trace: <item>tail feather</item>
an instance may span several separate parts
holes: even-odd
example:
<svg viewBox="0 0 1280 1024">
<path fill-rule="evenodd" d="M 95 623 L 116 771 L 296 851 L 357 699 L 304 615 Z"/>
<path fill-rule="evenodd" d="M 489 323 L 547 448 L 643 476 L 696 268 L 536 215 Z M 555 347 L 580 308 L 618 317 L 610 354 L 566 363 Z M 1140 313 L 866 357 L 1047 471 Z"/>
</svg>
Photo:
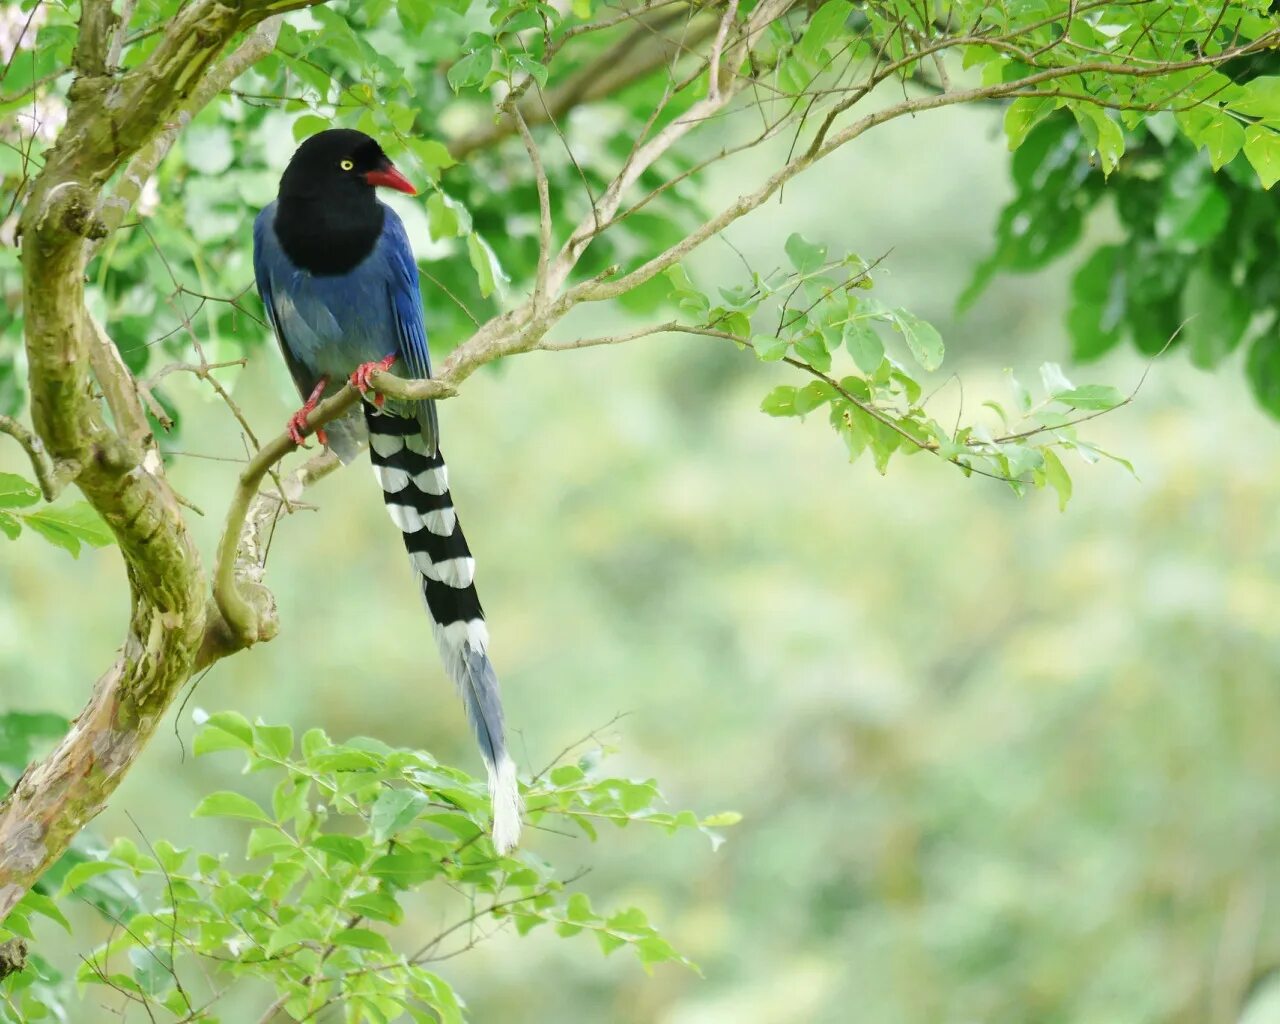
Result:
<svg viewBox="0 0 1280 1024">
<path fill-rule="evenodd" d="M 405 546 L 418 577 L 424 603 L 431 617 L 436 642 L 447 672 L 461 694 L 486 767 L 494 817 L 493 840 L 500 854 L 510 851 L 519 839 L 521 810 L 515 765 L 506 748 L 500 691 L 496 673 L 487 653 L 488 631 L 474 582 L 474 562 L 453 506 L 444 458 L 424 437 L 419 420 L 365 406 L 372 462 L 391 518 L 402 532 Z"/>
</svg>

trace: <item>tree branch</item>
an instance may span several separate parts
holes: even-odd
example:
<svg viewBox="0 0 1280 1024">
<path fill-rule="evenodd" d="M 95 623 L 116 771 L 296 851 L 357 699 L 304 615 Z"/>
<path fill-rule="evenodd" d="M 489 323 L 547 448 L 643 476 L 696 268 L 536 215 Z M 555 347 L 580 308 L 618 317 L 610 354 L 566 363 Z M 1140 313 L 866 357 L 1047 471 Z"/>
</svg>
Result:
<svg viewBox="0 0 1280 1024">
<path fill-rule="evenodd" d="M 575 108 L 612 95 L 670 65 L 672 58 L 710 37 L 717 27 L 718 18 L 699 13 L 689 20 L 683 42 L 666 38 L 659 29 L 671 18 L 671 11 L 661 11 L 661 19 L 651 12 L 666 4 L 653 4 L 645 11 L 631 12 L 618 20 L 636 21 L 637 27 L 620 42 L 560 84 L 542 93 L 522 95 L 519 100 L 518 109 L 528 125 L 533 126 L 559 120 Z M 478 150 L 489 148 L 517 133 L 519 129 L 515 119 L 507 113 L 491 124 L 455 139 L 447 145 L 455 160 L 462 161 Z M 677 7 L 688 8 L 687 0 L 679 0 Z"/>
<path fill-rule="evenodd" d="M 191 118 L 211 102 L 246 70 L 273 50 L 283 21 L 283 15 L 276 15 L 260 23 L 243 43 L 204 79 L 173 120 L 168 124 L 130 160 L 112 194 L 99 205 L 98 216 L 104 235 L 91 244 L 89 258 L 93 257 L 107 234 L 117 229 L 127 214 L 136 204 L 143 189 Z"/>
<path fill-rule="evenodd" d="M 54 752 L 27 769 L 0 806 L 0 919 L 100 808 L 143 748 L 176 691 L 189 676 L 206 633 L 206 586 L 199 556 L 158 459 L 148 459 L 135 392 L 125 388 L 105 338 L 84 311 L 84 270 L 91 242 L 105 235 L 109 226 L 95 213 L 102 188 L 112 174 L 158 135 L 190 97 L 199 98 L 216 59 L 231 38 L 279 12 L 307 5 L 308 0 L 285 0 L 228 7 L 214 0 L 197 0 L 179 13 L 145 62 L 119 77 L 105 75 L 114 18 L 107 0 L 85 0 L 76 66 L 82 73 L 71 88 L 67 123 L 34 184 L 22 218 L 23 305 L 33 423 L 54 466 L 77 467 L 75 482 L 115 535 L 127 566 L 133 601 L 129 628 L 114 665 L 96 683 L 88 704 Z M 112 403 L 120 433 L 108 426 L 89 386 L 89 364 L 96 351 L 99 377 Z"/>
<path fill-rule="evenodd" d="M 517 105 L 512 105 L 509 112 L 517 124 L 535 176 L 539 207 L 539 250 L 534 289 L 534 309 L 539 309 L 544 305 L 547 293 L 549 256 L 552 244 L 552 219 L 550 205 L 549 182 L 535 141 L 526 122 Z"/>
<path fill-rule="evenodd" d="M 0 432 L 13 437 L 26 451 L 45 500 L 52 501 L 59 495 L 66 482 L 78 472 L 78 466 L 72 464 L 56 465 L 49 455 L 39 437 L 14 418 L 0 414 Z"/>
</svg>

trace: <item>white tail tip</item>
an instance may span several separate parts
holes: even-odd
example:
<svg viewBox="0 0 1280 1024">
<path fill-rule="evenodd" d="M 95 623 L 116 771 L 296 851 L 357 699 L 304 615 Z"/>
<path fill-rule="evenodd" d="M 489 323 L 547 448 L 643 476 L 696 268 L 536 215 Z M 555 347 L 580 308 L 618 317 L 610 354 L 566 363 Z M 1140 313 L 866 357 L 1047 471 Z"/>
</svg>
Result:
<svg viewBox="0 0 1280 1024">
<path fill-rule="evenodd" d="M 497 767 L 488 771 L 488 778 L 493 814 L 493 842 L 499 855 L 505 855 L 517 846 L 521 829 L 521 805 L 517 781 L 516 765 L 509 756 L 504 755 Z"/>
</svg>

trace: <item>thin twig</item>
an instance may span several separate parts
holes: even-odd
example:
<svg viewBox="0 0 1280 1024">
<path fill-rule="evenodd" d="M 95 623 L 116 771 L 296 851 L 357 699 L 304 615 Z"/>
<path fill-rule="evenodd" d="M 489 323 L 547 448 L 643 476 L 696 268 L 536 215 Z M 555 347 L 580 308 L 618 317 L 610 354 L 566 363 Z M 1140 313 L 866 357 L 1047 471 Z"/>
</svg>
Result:
<svg viewBox="0 0 1280 1024">
<path fill-rule="evenodd" d="M 67 481 L 74 475 L 75 467 L 67 466 L 60 468 L 55 465 L 39 436 L 12 417 L 0 414 L 0 433 L 7 434 L 15 439 L 27 453 L 42 493 L 46 501 L 52 501 L 56 499 Z"/>
<path fill-rule="evenodd" d="M 539 248 L 533 299 L 535 311 L 541 309 L 546 302 L 550 252 L 552 244 L 552 221 L 550 203 L 549 183 L 536 142 L 517 104 L 510 104 L 509 111 L 516 123 L 535 175 L 539 209 Z"/>
</svg>

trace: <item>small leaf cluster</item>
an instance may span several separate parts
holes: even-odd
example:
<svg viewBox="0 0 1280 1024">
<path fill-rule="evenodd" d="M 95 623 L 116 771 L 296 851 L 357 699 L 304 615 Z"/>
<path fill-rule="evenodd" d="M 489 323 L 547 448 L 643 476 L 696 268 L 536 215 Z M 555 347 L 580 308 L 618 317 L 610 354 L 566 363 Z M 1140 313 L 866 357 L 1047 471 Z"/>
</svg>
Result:
<svg viewBox="0 0 1280 1024">
<path fill-rule="evenodd" d="M 1084 129 L 1079 111 L 1058 110 L 1047 100 L 1018 99 L 1006 116 L 1016 194 L 1000 215 L 994 251 L 978 269 L 962 303 L 972 302 L 995 273 L 1035 271 L 1077 250 L 1092 217 L 1111 212 L 1124 231 L 1123 240 L 1093 247 L 1074 274 L 1068 322 L 1074 359 L 1093 360 L 1125 343 L 1150 356 L 1171 347 L 1184 347 L 1195 366 L 1213 370 L 1238 349 L 1246 348 L 1245 373 L 1258 402 L 1280 419 L 1280 348 L 1274 328 L 1280 317 L 1280 253 L 1269 190 L 1280 177 L 1280 64 L 1274 50 L 1235 60 L 1211 75 L 1201 71 L 1194 88 L 1176 91 L 1176 100 L 1159 113 L 1124 112 L 1120 157 L 1103 163 L 1101 174 L 1090 157 L 1097 145 Z M 1225 20 L 1240 19 L 1234 40 L 1254 38 L 1272 24 L 1243 9 L 1224 11 Z"/>
<path fill-rule="evenodd" d="M 948 428 L 929 412 L 923 376 L 940 368 L 946 347 L 937 328 L 905 308 L 885 306 L 872 294 L 874 266 L 855 254 L 830 259 L 827 248 L 793 233 L 784 246 L 790 265 L 767 275 L 752 273 L 750 283 L 719 290 L 720 304 L 699 290 L 681 266 L 668 271 L 671 301 L 695 323 L 674 329 L 725 339 L 753 352 L 761 362 L 783 362 L 810 376 L 809 383 L 778 385 L 763 399 L 762 411 L 776 417 L 802 417 L 821 409 L 845 445 L 851 462 L 868 453 L 882 474 L 894 453 L 929 452 L 970 472 L 1002 479 L 1021 495 L 1029 486 L 1054 489 L 1063 508 L 1071 494 L 1071 477 L 1055 449 L 1076 451 L 1089 462 L 1111 457 L 1132 470 L 1129 464 L 1079 437 L 1077 425 L 1128 403 L 1129 397 L 1107 385 L 1072 386 L 1055 363 L 1041 368 L 1045 395 L 1038 401 L 1009 374 L 1014 396 L 1007 406 L 991 399 L 981 405 L 993 419 Z M 838 362 L 852 363 L 853 372 L 839 373 Z"/>
<path fill-rule="evenodd" d="M 1017 47 L 988 46 L 978 41 L 965 49 L 965 65 L 981 68 L 983 83 L 1028 82 L 1006 113 L 1005 126 L 1011 150 L 1019 147 L 1036 124 L 1062 110 L 1075 124 L 1086 148 L 1106 176 L 1116 170 L 1126 151 L 1126 132 L 1136 129 L 1157 112 L 1181 112 L 1168 127 L 1214 153 L 1215 166 L 1220 166 L 1242 150 L 1266 189 L 1280 177 L 1280 112 L 1275 93 L 1266 87 L 1241 87 L 1230 78 L 1230 67 L 1185 66 L 1189 55 L 1207 56 L 1224 53 L 1275 30 L 1269 2 L 1248 0 L 1219 7 L 1191 2 L 1171 2 L 1154 13 L 1140 4 L 1095 4 L 1079 16 L 1062 17 L 1069 5 L 1048 1 L 996 7 L 966 3 L 952 4 L 962 19 L 971 11 L 973 26 L 1002 34 L 1016 33 Z M 1160 75 L 1114 74 L 1114 68 L 1130 61 L 1165 67 Z M 1167 16 L 1177 19 L 1178 30 L 1165 32 L 1156 25 Z M 1055 69 L 1078 69 L 1077 74 L 1055 74 Z"/>
<path fill-rule="evenodd" d="M 563 938 L 588 932 L 604 954 L 629 946 L 646 970 L 665 961 L 692 967 L 635 907 L 600 912 L 544 859 L 527 850 L 499 857 L 487 835 L 489 802 L 486 784 L 417 750 L 397 749 L 365 737 L 338 744 L 316 728 L 296 740 L 290 727 L 251 723 L 234 711 L 209 716 L 194 740 L 197 755 L 234 751 L 244 757 L 246 773 L 272 781 L 268 800 L 234 790 L 214 792 L 201 799 L 192 816 L 238 820 L 248 826 L 243 858 L 200 852 L 162 840 L 117 839 L 107 852 L 72 865 L 61 877 L 58 899 L 79 897 L 108 877 L 154 895 L 120 914 L 113 938 L 84 959 L 77 982 L 113 991 L 127 1003 L 146 1007 L 153 1019 L 216 1024 L 219 1001 L 236 986 L 255 980 L 268 986 L 279 1008 L 298 1021 L 338 1010 L 346 1021 L 379 1024 L 400 1020 L 462 1022 L 463 1000 L 433 966 L 468 949 L 508 921 L 520 935 L 548 923 Z M 737 822 L 734 813 L 700 817 L 663 810 L 656 783 L 602 776 L 596 753 L 555 765 L 523 788 L 529 826 L 560 821 L 595 840 L 600 823 L 657 825 L 665 831 L 700 830 L 719 843 L 718 829 Z M 55 899 L 33 889 L 5 922 L 0 937 L 31 936 L 31 917 L 43 915 L 70 929 Z M 395 940 L 415 923 L 413 905 L 424 896 L 459 909 L 457 919 L 400 949 Z M 3 983 L 0 993 L 12 993 L 21 982 Z"/>
<path fill-rule="evenodd" d="M 1213 153 L 1197 153 L 1192 144 L 1153 118 L 1105 189 L 1082 156 L 1083 142 L 1069 120 L 1057 118 L 1038 124 L 1012 159 L 1017 194 L 1001 214 L 995 250 L 978 271 L 964 301 L 971 301 L 997 271 L 1030 272 L 1070 254 L 1081 241 L 1090 216 L 1109 206 L 1126 231 L 1124 240 L 1095 247 L 1074 273 L 1067 321 L 1075 360 L 1093 361 L 1125 342 L 1148 356 L 1181 346 L 1199 368 L 1213 369 L 1241 347 L 1247 348 L 1246 374 L 1258 400 L 1273 416 L 1280 416 L 1280 349 L 1273 330 L 1280 313 L 1280 244 L 1273 229 L 1268 194 L 1238 156 L 1214 174 Z"/>
<path fill-rule="evenodd" d="M 18 538 L 24 527 L 77 557 L 84 543 L 94 547 L 104 547 L 114 542 L 114 536 L 99 515 L 84 501 L 61 506 L 41 505 L 41 491 L 32 483 L 16 474 L 0 473 L 0 532 L 11 540 Z"/>
</svg>

